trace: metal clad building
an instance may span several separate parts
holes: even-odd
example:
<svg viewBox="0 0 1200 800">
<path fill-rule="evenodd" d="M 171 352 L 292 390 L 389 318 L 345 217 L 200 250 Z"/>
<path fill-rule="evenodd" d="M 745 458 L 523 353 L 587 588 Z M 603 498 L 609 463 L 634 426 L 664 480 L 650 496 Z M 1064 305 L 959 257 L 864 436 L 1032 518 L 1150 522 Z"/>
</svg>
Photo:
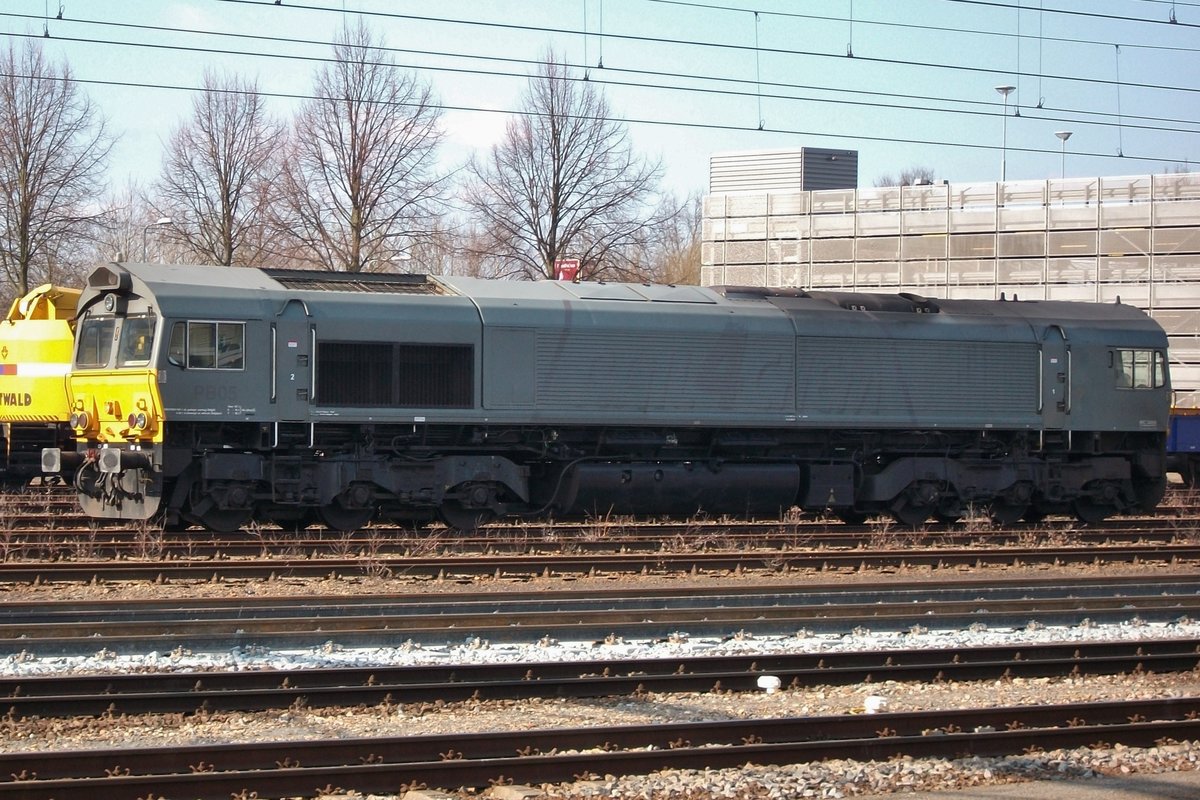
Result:
<svg viewBox="0 0 1200 800">
<path fill-rule="evenodd" d="M 710 193 L 750 191 L 798 190 L 803 191 L 852 188 L 857 185 L 858 151 L 815 148 L 746 151 L 713 154 L 710 158 Z"/>
<path fill-rule="evenodd" d="M 744 285 L 895 293 L 908 292 L 935 298 L 1018 298 L 1112 302 L 1118 299 L 1147 311 L 1169 333 L 1171 366 L 1177 406 L 1200 408 L 1200 173 L 1169 174 L 825 190 L 773 189 L 712 191 L 704 200 L 701 284 L 708 285 Z M 734 185 L 720 182 L 714 171 L 713 185 Z"/>
</svg>

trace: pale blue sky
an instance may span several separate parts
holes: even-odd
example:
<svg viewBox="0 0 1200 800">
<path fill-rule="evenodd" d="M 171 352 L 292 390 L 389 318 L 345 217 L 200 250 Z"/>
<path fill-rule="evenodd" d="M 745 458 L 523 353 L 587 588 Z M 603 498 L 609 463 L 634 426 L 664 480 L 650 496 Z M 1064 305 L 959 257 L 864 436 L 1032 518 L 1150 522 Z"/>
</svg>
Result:
<svg viewBox="0 0 1200 800">
<path fill-rule="evenodd" d="M 1074 131 L 1065 151 L 1068 176 L 1142 174 L 1200 159 L 1200 1 L 1138 0 L 745 0 L 491 0 L 430 2 L 369 0 L 261 0 L 6 0 L 0 7 L 0 27 L 7 40 L 34 34 L 54 59 L 66 59 L 121 138 L 112 161 L 113 184 L 154 178 L 161 164 L 162 142 L 190 110 L 190 93 L 166 87 L 198 87 L 206 67 L 256 76 L 274 111 L 283 117 L 310 88 L 314 59 L 328 57 L 330 39 L 345 18 L 360 12 L 393 49 L 397 63 L 415 68 L 447 107 L 445 165 L 452 166 L 496 141 L 507 119 L 502 112 L 516 107 L 532 63 L 551 46 L 571 63 L 590 66 L 589 77 L 604 87 L 615 114 L 628 120 L 637 150 L 665 161 L 665 187 L 681 194 L 707 188 L 708 157 L 712 152 L 809 146 L 857 149 L 860 156 L 860 185 L 869 186 L 878 176 L 922 164 L 953 183 L 998 179 L 1005 127 L 1008 180 L 1057 177 L 1062 162 L 1057 130 Z M 1006 126 L 996 85 L 1014 84 Z"/>
</svg>

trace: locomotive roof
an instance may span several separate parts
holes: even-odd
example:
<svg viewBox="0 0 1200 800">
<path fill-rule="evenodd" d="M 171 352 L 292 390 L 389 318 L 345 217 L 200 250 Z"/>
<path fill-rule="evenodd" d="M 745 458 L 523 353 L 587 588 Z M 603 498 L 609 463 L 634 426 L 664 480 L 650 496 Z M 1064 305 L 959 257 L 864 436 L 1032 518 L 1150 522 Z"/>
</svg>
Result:
<svg viewBox="0 0 1200 800">
<path fill-rule="evenodd" d="M 151 295 L 163 314 L 215 313 L 214 308 L 234 314 L 253 305 L 274 304 L 293 298 L 374 304 L 394 302 L 397 296 L 443 297 L 448 301 L 487 303 L 501 301 L 550 302 L 556 304 L 573 301 L 684 304 L 703 306 L 773 306 L 788 315 L 834 312 L 932 314 L 1036 321 L 1087 322 L 1102 327 L 1115 322 L 1127 327 L 1140 317 L 1151 330 L 1158 326 L 1141 311 L 1131 305 L 1054 301 L 931 299 L 912 294 L 881 294 L 744 287 L 710 287 L 637 283 L 490 280 L 464 277 L 385 273 L 344 273 L 317 271 L 157 264 L 112 264 L 95 268 L 80 301 L 80 311 L 104 293 L 131 279 L 138 294 Z"/>
</svg>

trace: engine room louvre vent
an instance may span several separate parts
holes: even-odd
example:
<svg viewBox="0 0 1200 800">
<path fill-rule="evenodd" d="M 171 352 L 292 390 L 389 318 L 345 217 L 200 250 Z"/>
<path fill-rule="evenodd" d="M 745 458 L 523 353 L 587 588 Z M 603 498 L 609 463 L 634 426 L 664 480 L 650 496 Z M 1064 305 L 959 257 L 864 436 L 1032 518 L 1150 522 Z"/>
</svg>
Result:
<svg viewBox="0 0 1200 800">
<path fill-rule="evenodd" d="M 429 281 L 428 276 L 423 274 L 345 273 L 323 271 L 267 269 L 262 271 L 289 289 L 321 291 L 361 292 L 395 294 L 417 294 L 436 295 L 447 293 L 440 285 Z"/>
<path fill-rule="evenodd" d="M 469 408 L 473 406 L 474 353 L 471 345 L 440 345 L 355 342 L 318 342 L 316 403 L 323 406 L 372 407 L 387 408 Z"/>
</svg>

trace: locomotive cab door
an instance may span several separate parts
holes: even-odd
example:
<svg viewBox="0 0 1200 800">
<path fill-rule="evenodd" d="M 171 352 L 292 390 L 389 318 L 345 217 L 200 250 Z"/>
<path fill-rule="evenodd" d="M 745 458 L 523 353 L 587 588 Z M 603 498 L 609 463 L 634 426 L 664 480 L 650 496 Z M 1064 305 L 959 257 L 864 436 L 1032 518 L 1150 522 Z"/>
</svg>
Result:
<svg viewBox="0 0 1200 800">
<path fill-rule="evenodd" d="M 287 301 L 277 314 L 271 328 L 273 360 L 272 402 L 276 404 L 279 420 L 283 422 L 309 422 L 309 407 L 313 397 L 313 348 L 315 333 L 309 310 L 303 300 L 294 298 Z"/>
<path fill-rule="evenodd" d="M 1044 429 L 1061 429 L 1066 426 L 1067 416 L 1070 412 L 1071 394 L 1071 355 L 1065 332 L 1058 325 L 1050 325 L 1043 335 L 1041 350 L 1041 371 L 1040 384 L 1041 388 L 1040 409 Z"/>
</svg>

